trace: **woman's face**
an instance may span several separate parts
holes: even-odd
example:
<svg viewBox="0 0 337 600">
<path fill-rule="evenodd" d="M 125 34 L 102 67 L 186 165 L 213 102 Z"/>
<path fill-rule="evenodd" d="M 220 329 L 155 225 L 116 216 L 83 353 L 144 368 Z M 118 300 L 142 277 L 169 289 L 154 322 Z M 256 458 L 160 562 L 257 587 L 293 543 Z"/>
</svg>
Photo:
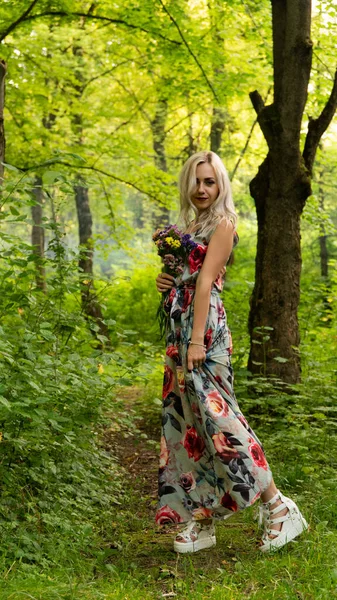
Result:
<svg viewBox="0 0 337 600">
<path fill-rule="evenodd" d="M 218 196 L 219 190 L 214 170 L 211 164 L 207 163 L 201 163 L 197 165 L 196 174 L 196 186 L 191 198 L 193 205 L 195 206 L 199 213 L 209 208 L 214 203 Z"/>
</svg>

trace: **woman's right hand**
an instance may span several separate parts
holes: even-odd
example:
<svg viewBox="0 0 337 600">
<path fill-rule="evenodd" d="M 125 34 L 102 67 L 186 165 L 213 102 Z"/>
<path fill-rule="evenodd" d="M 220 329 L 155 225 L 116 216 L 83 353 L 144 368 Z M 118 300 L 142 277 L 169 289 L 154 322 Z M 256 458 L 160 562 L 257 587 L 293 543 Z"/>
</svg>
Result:
<svg viewBox="0 0 337 600">
<path fill-rule="evenodd" d="M 165 292 L 169 290 L 173 287 L 174 283 L 174 278 L 172 275 L 165 273 L 161 273 L 157 276 L 156 281 L 156 283 L 157 291 L 161 293 Z"/>
</svg>

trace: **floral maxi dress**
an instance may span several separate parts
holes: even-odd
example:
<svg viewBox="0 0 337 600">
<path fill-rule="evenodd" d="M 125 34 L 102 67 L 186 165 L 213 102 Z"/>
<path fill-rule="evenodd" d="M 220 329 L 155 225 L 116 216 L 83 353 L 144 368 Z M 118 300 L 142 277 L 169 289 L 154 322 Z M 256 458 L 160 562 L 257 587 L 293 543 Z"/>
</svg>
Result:
<svg viewBox="0 0 337 600">
<path fill-rule="evenodd" d="M 240 410 L 233 389 L 233 370 L 231 365 L 232 343 L 225 310 L 220 295 L 222 288 L 222 279 L 220 275 L 213 285 L 205 331 L 206 359 L 201 370 L 187 371 L 187 350 L 193 327 L 194 298 L 196 281 L 206 255 L 208 241 L 194 234 L 197 245 L 189 254 L 183 274 L 178 278 L 165 303 L 169 318 L 164 374 L 160 459 L 158 487 L 159 499 L 155 519 L 158 525 L 181 523 L 208 518 L 223 519 L 253 504 L 270 484 L 272 475 L 260 442 Z M 234 245 L 239 241 L 235 234 Z"/>
</svg>

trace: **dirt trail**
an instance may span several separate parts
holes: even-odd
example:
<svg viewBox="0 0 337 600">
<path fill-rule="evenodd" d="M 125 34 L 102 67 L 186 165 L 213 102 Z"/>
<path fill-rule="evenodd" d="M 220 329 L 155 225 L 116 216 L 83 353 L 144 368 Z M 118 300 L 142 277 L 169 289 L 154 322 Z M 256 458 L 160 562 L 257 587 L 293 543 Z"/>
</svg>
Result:
<svg viewBox="0 0 337 600">
<path fill-rule="evenodd" d="M 105 445 L 106 449 L 111 452 L 121 466 L 126 471 L 124 475 L 129 479 L 133 489 L 137 493 L 138 491 L 141 498 L 151 498 L 151 502 L 147 504 L 149 512 L 154 513 L 154 504 L 157 499 L 157 495 L 158 491 L 157 484 L 159 460 L 159 453 L 155 446 L 148 443 L 149 439 L 159 443 L 160 439 L 160 415 L 158 410 L 158 423 L 154 423 L 145 418 L 137 420 L 136 428 L 141 431 L 132 435 L 128 435 L 125 429 L 112 428 L 106 431 L 104 435 Z M 125 400 L 125 410 L 134 409 L 134 405 L 140 396 L 140 391 L 136 388 L 125 388 L 123 391 L 123 397 Z M 141 434 L 146 434 L 147 438 L 141 437 Z"/>
</svg>

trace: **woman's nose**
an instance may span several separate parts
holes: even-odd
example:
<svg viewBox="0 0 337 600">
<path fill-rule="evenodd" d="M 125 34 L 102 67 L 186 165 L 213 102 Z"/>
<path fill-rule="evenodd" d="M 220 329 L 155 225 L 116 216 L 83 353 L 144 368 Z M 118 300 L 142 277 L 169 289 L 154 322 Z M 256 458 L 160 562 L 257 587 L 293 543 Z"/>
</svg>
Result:
<svg viewBox="0 0 337 600">
<path fill-rule="evenodd" d="M 203 182 L 199 182 L 198 189 L 199 193 L 203 193 L 205 189 L 204 187 L 204 183 Z"/>
</svg>

